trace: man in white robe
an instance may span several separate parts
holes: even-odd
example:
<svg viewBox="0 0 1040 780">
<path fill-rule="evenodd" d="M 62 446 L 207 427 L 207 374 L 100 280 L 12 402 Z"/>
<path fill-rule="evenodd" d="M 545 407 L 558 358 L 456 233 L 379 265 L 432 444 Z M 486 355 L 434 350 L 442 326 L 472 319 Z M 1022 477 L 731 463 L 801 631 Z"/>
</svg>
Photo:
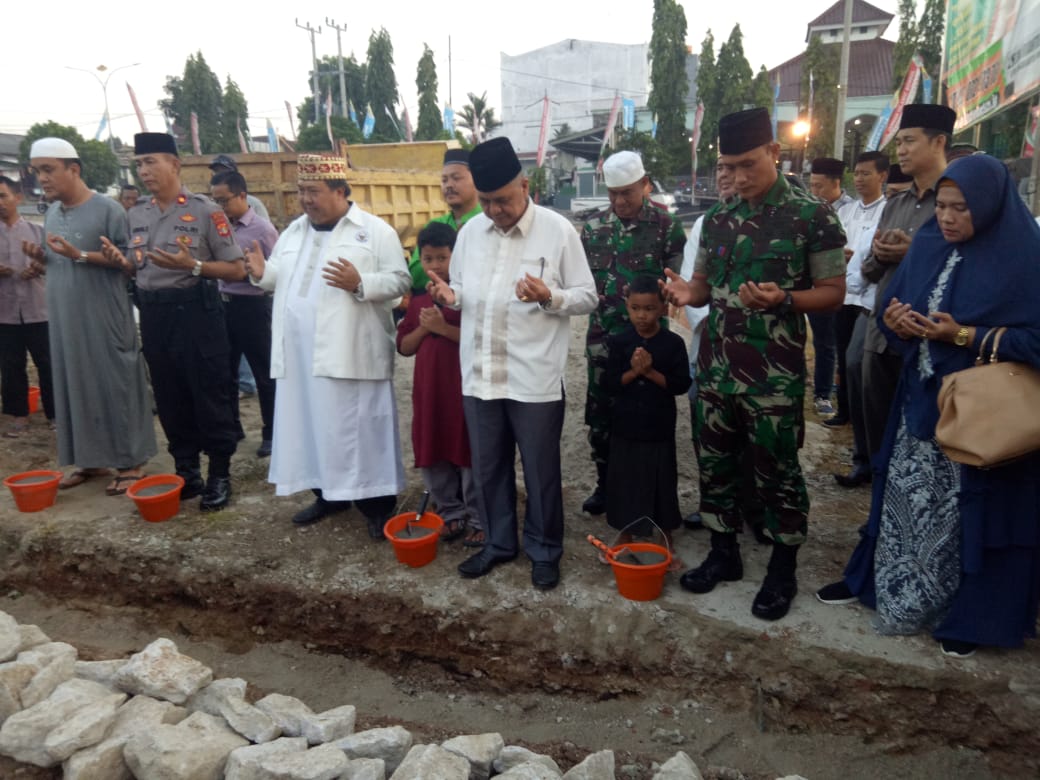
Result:
<svg viewBox="0 0 1040 780">
<path fill-rule="evenodd" d="M 371 538 L 382 538 L 382 526 L 392 513 L 405 481 L 392 381 L 395 346 L 392 310 L 395 300 L 409 290 L 410 279 L 396 230 L 351 202 L 345 161 L 338 157 L 308 154 L 299 156 L 298 187 L 303 214 L 283 232 L 266 262 L 258 246 L 245 252 L 251 282 L 274 293 L 272 329 L 271 372 L 277 383 L 273 432 L 274 442 L 269 477 L 279 496 L 312 489 L 317 500 L 292 518 L 294 525 L 310 525 L 355 503 L 366 519 Z"/>
</svg>

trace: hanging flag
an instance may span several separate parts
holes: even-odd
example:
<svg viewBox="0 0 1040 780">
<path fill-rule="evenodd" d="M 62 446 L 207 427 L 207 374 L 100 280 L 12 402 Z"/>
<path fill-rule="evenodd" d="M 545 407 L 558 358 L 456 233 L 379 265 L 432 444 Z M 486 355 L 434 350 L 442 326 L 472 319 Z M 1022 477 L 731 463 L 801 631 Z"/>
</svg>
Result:
<svg viewBox="0 0 1040 780">
<path fill-rule="evenodd" d="M 364 139 L 367 139 L 371 136 L 374 129 L 375 119 L 370 104 L 366 105 L 367 110 L 362 130 Z"/>
<path fill-rule="evenodd" d="M 658 127 L 658 125 L 656 113 L 652 114 L 651 133 L 652 138 L 656 139 L 656 134 Z"/>
<path fill-rule="evenodd" d="M 602 172 L 602 167 L 604 159 L 604 153 L 609 143 L 612 139 L 615 126 L 617 122 L 622 100 L 620 94 L 616 94 L 607 123 L 604 129 L 604 135 L 597 166 L 597 173 Z"/>
<path fill-rule="evenodd" d="M 771 117 L 772 131 L 772 135 L 774 139 L 778 139 L 778 105 L 781 87 L 780 76 L 778 71 L 773 93 L 772 118 Z"/>
<path fill-rule="evenodd" d="M 266 121 L 266 128 L 270 153 L 271 152 L 279 152 L 280 150 L 279 141 L 276 133 L 274 129 L 270 117 Z"/>
<path fill-rule="evenodd" d="M 626 130 L 630 130 L 634 128 L 635 122 L 635 101 L 632 99 L 623 99 L 622 104 L 622 127 Z"/>
<path fill-rule="evenodd" d="M 199 127 L 197 114 L 193 111 L 190 115 L 190 123 L 193 151 L 194 155 L 201 155 L 201 149 L 199 135 Z"/>
<path fill-rule="evenodd" d="M 697 175 L 698 153 L 698 148 L 701 134 L 704 111 L 704 105 L 699 101 L 695 113 L 693 130 L 691 134 L 691 177 L 693 181 L 691 192 L 695 189 Z"/>
<path fill-rule="evenodd" d="M 810 71 L 809 78 L 809 92 L 807 118 L 807 129 L 804 141 L 805 145 L 807 146 L 809 139 L 812 134 L 812 122 L 814 98 L 814 75 L 811 69 Z"/>
<path fill-rule="evenodd" d="M 922 63 L 921 72 L 923 96 L 923 102 L 927 104 L 933 103 L 932 102 L 933 80 L 923 67 L 923 61 Z"/>
<path fill-rule="evenodd" d="M 99 140 L 107 125 L 107 115 L 103 114 L 94 138 L 94 140 Z"/>
<path fill-rule="evenodd" d="M 405 125 L 405 136 L 406 142 L 413 143 L 413 132 L 408 111 L 407 106 L 404 106 L 403 111 L 403 118 Z"/>
<path fill-rule="evenodd" d="M 294 138 L 296 137 L 292 110 L 289 101 L 284 101 L 288 116 L 291 132 Z M 268 127 L 272 126 L 269 119 L 267 122 Z M 277 150 L 272 148 L 272 152 Z"/>
<path fill-rule="evenodd" d="M 447 132 L 454 134 L 455 130 L 454 123 L 454 111 L 449 105 L 445 104 L 443 112 L 443 129 Z"/>
<path fill-rule="evenodd" d="M 1040 143 L 1040 104 L 1031 108 L 1024 136 L 1021 157 L 1026 158 L 1032 158 L 1036 152 L 1036 148 Z"/>
<path fill-rule="evenodd" d="M 331 123 L 332 105 L 331 88 L 328 88 L 325 103 L 325 121 L 327 134 L 331 149 L 335 152 L 335 145 Z"/>
<path fill-rule="evenodd" d="M 542 167 L 544 160 L 550 123 L 550 114 L 551 112 L 549 99 L 547 93 L 543 98 L 543 107 L 539 137 L 536 156 L 536 167 Z"/>
<path fill-rule="evenodd" d="M 911 59 L 902 85 L 891 101 L 887 120 L 883 122 L 880 116 L 866 148 L 867 151 L 875 151 L 886 146 L 897 133 L 905 105 L 916 95 L 921 77 L 922 69 L 922 62 L 919 55 L 915 54 Z"/>
<path fill-rule="evenodd" d="M 136 114 L 142 132 L 148 132 L 144 115 L 137 100 L 136 95 L 132 87 L 127 81 L 126 84 L 132 105 Z"/>
<path fill-rule="evenodd" d="M 246 155 L 249 151 L 246 140 L 243 134 L 240 124 L 240 117 L 236 117 L 236 128 L 241 152 Z"/>
</svg>

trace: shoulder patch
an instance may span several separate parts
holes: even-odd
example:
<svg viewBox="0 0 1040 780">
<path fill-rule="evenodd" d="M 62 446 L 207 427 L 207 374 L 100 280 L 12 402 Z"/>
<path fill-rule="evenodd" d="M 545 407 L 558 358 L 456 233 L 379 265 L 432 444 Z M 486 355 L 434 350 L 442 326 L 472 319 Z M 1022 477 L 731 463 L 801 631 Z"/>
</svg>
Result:
<svg viewBox="0 0 1040 780">
<path fill-rule="evenodd" d="M 229 238 L 232 233 L 231 228 L 224 212 L 220 210 L 211 213 L 210 217 L 217 231 L 218 235 L 224 238 Z"/>
</svg>

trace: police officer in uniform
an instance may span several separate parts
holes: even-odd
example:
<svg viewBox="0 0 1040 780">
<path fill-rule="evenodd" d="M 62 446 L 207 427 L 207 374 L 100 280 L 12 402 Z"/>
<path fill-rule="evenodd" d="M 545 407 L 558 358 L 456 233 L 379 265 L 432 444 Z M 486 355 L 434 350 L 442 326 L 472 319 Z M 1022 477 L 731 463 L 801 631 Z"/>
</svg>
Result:
<svg viewBox="0 0 1040 780">
<path fill-rule="evenodd" d="M 173 137 L 164 133 L 135 134 L 135 160 L 141 181 L 154 194 L 150 200 L 142 201 L 129 212 L 129 260 L 135 267 L 143 351 L 150 371 L 157 410 L 179 475 L 186 481 L 180 496 L 185 499 L 201 495 L 200 510 L 211 511 L 226 507 L 231 495 L 229 464 L 239 438 L 231 399 L 230 349 L 216 280 L 237 281 L 245 278 L 244 261 L 225 213 L 207 197 L 187 191 L 180 182 L 180 162 Z M 200 451 L 209 455 L 208 479 L 203 483 L 200 468 Z M 104 239 L 106 257 L 120 258 L 119 250 Z"/>
</svg>

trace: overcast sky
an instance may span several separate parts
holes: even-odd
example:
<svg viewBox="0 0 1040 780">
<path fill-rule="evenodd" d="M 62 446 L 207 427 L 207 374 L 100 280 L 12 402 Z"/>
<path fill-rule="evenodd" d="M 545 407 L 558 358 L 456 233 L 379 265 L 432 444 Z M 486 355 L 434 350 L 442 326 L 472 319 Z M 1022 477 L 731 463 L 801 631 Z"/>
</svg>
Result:
<svg viewBox="0 0 1040 780">
<path fill-rule="evenodd" d="M 199 49 L 222 82 L 230 73 L 248 99 L 251 134 L 263 134 L 267 117 L 282 136 L 292 137 L 284 100 L 295 108 L 309 92 L 307 77 L 311 63 L 310 36 L 294 22 L 323 27 L 316 39 L 318 57 L 336 54 L 336 32 L 325 25 L 326 16 L 347 29 L 342 35 L 344 56 L 354 53 L 363 62 L 371 30 L 384 26 L 393 43 L 399 90 L 414 123 L 417 118 L 416 67 L 424 41 L 435 51 L 441 105 L 449 99 L 448 41 L 451 37 L 451 99 L 456 108 L 466 103 L 466 92 L 486 93 L 500 116 L 500 52 L 515 55 L 569 38 L 629 44 L 647 42 L 651 34 L 652 0 L 573 2 L 535 0 L 513 3 L 431 3 L 414 0 L 379 0 L 352 4 L 298 0 L 293 3 L 219 3 L 184 0 L 161 4 L 148 2 L 88 3 L 59 0 L 38 5 L 28 0 L 9 0 L 2 13 L 6 67 L 0 107 L 0 132 L 22 133 L 34 123 L 50 119 L 75 126 L 86 138 L 93 138 L 104 110 L 103 89 L 92 75 L 67 68 L 93 70 L 101 63 L 109 69 L 141 63 L 113 74 L 107 87 L 114 134 L 128 141 L 138 129 L 125 84 L 133 85 L 151 131 L 164 129 L 158 106 L 167 76 L 182 74 L 186 57 Z M 708 27 L 715 33 L 717 47 L 740 20 L 746 53 L 753 69 L 775 66 L 804 50 L 806 23 L 827 9 L 833 0 L 780 4 L 773 0 L 711 2 L 684 0 L 688 26 L 687 42 L 697 53 Z M 896 0 L 876 0 L 874 4 L 895 14 Z M 896 38 L 898 20 L 894 20 L 885 37 Z"/>
</svg>

